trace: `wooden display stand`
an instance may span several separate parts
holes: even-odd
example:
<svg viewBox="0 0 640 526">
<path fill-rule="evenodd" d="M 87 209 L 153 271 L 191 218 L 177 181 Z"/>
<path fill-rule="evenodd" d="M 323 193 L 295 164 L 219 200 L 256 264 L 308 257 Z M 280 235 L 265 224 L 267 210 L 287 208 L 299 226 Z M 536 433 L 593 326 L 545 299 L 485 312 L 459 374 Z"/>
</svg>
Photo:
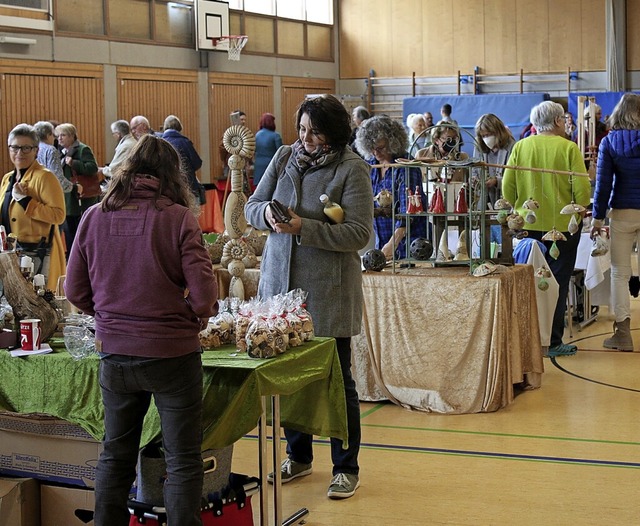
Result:
<svg viewBox="0 0 640 526">
<path fill-rule="evenodd" d="M 12 308 L 16 319 L 16 327 L 21 320 L 35 318 L 41 320 L 42 336 L 43 342 L 53 335 L 60 319 L 59 315 L 55 308 L 42 297 L 36 294 L 32 284 L 26 280 L 20 271 L 18 257 L 15 252 L 1 252 L 0 257 L 0 278 L 4 286 L 4 294 Z"/>
</svg>

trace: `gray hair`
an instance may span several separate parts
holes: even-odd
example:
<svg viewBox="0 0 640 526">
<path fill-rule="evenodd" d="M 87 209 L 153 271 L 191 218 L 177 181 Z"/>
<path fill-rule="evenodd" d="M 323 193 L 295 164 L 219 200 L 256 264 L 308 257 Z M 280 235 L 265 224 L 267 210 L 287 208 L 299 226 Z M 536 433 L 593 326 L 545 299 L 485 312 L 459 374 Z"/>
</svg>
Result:
<svg viewBox="0 0 640 526">
<path fill-rule="evenodd" d="M 32 139 L 33 145 L 37 147 L 39 142 L 38 136 L 35 129 L 32 125 L 25 123 L 21 123 L 13 128 L 10 132 L 8 136 L 8 145 L 10 145 L 15 137 L 26 137 Z"/>
<path fill-rule="evenodd" d="M 116 121 L 111 124 L 111 128 L 112 132 L 120 134 L 123 137 L 130 133 L 130 128 L 129 123 L 125 120 L 121 119 Z"/>
<path fill-rule="evenodd" d="M 50 122 L 46 121 L 39 121 L 32 125 L 38 137 L 39 141 L 45 141 L 47 137 L 54 134 L 54 126 Z"/>
<path fill-rule="evenodd" d="M 538 132 L 552 131 L 556 126 L 556 120 L 564 117 L 565 110 L 561 104 L 551 101 L 545 101 L 532 108 L 529 119 Z"/>
<path fill-rule="evenodd" d="M 370 118 L 371 116 L 369 112 L 366 107 L 362 106 L 358 106 L 353 109 L 352 113 L 354 117 L 362 121 L 363 121 Z"/>
<path fill-rule="evenodd" d="M 416 121 L 421 120 L 424 122 L 424 123 L 426 127 L 426 120 L 423 114 L 419 113 L 412 113 L 414 114 L 409 114 L 406 121 L 407 127 L 411 129 L 414 125 Z"/>
<path fill-rule="evenodd" d="M 358 130 L 355 143 L 358 151 L 362 154 L 368 157 L 373 157 L 373 151 L 377 142 L 383 139 L 388 142 L 388 148 L 393 156 L 401 156 L 406 154 L 408 146 L 408 137 L 403 125 L 386 115 L 377 115 L 364 121 Z"/>
<path fill-rule="evenodd" d="M 166 130 L 171 129 L 180 132 L 183 130 L 181 122 L 177 116 L 173 115 L 170 115 L 166 117 L 163 125 L 163 129 Z"/>
<path fill-rule="evenodd" d="M 616 105 L 611 115 L 608 120 L 608 123 L 611 129 L 631 129 L 636 130 L 640 129 L 640 95 L 632 93 L 625 93 Z"/>
</svg>

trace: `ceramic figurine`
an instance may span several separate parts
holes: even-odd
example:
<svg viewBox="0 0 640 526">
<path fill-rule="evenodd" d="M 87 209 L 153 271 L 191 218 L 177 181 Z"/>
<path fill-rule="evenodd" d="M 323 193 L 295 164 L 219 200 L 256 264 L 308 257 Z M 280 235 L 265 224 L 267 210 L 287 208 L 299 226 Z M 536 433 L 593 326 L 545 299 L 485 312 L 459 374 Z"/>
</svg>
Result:
<svg viewBox="0 0 640 526">
<path fill-rule="evenodd" d="M 470 259 L 468 253 L 466 241 L 466 230 L 464 230 L 460 233 L 458 245 L 454 259 L 456 261 L 467 261 Z"/>
<path fill-rule="evenodd" d="M 439 244 L 437 256 L 436 258 L 436 262 L 444 262 L 451 261 L 451 257 L 448 246 L 448 234 L 446 230 L 442 232 Z"/>
</svg>

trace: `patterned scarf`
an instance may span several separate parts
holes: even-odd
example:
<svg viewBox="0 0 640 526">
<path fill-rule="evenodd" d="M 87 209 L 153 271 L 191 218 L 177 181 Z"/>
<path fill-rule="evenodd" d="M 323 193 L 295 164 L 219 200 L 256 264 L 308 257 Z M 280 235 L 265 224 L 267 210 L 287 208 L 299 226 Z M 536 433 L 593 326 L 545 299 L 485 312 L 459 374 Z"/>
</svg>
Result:
<svg viewBox="0 0 640 526">
<path fill-rule="evenodd" d="M 297 140 L 292 146 L 292 148 L 294 159 L 302 175 L 311 167 L 329 164 L 339 157 L 340 151 L 335 149 L 330 145 L 326 144 L 311 154 L 306 151 L 301 141 Z"/>
</svg>

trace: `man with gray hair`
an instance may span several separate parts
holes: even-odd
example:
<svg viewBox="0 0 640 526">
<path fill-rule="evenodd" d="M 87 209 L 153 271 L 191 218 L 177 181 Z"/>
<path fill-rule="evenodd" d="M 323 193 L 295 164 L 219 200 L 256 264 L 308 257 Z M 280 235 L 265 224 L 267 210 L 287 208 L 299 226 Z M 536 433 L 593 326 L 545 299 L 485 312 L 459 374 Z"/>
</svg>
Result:
<svg viewBox="0 0 640 526">
<path fill-rule="evenodd" d="M 531 109 L 530 120 L 538 133 L 515 143 L 503 174 L 502 187 L 503 196 L 513 207 L 515 212 L 525 218 L 529 210 L 525 206 L 525 202 L 538 201 L 535 223 L 524 223 L 529 237 L 542 242 L 543 236 L 553 238 L 543 241 L 547 249 L 545 256 L 549 267 L 558 283 L 559 294 L 553 317 L 548 356 L 567 356 L 577 353 L 577 346 L 562 343 L 569 285 L 575 264 L 580 235 L 582 217 L 577 214 L 562 214 L 561 209 L 572 202 L 585 207 L 590 203 L 590 185 L 582 154 L 576 144 L 564 138 L 564 108 L 556 102 L 544 101 Z M 575 223 L 570 227 L 571 220 L 574 216 L 580 223 Z"/>
<path fill-rule="evenodd" d="M 156 132 L 151 128 L 149 120 L 145 116 L 137 115 L 132 118 L 130 122 L 130 132 L 133 137 L 138 141 L 144 134 L 152 134 L 158 137 L 162 137 L 162 132 Z"/>
<path fill-rule="evenodd" d="M 59 152 L 54 146 L 55 137 L 53 124 L 47 121 L 39 121 L 34 124 L 34 128 L 39 140 L 39 146 L 36 159 L 42 166 L 46 168 L 54 174 L 60 183 L 64 193 L 69 193 L 73 188 L 74 184 L 64 176 Z"/>
<path fill-rule="evenodd" d="M 106 166 L 98 168 L 98 174 L 106 179 L 110 179 L 116 169 L 128 156 L 129 152 L 135 144 L 136 140 L 130 133 L 129 123 L 125 120 L 117 120 L 111 124 L 111 132 L 113 136 L 118 142 L 114 152 L 114 156 L 110 163 Z"/>
</svg>

